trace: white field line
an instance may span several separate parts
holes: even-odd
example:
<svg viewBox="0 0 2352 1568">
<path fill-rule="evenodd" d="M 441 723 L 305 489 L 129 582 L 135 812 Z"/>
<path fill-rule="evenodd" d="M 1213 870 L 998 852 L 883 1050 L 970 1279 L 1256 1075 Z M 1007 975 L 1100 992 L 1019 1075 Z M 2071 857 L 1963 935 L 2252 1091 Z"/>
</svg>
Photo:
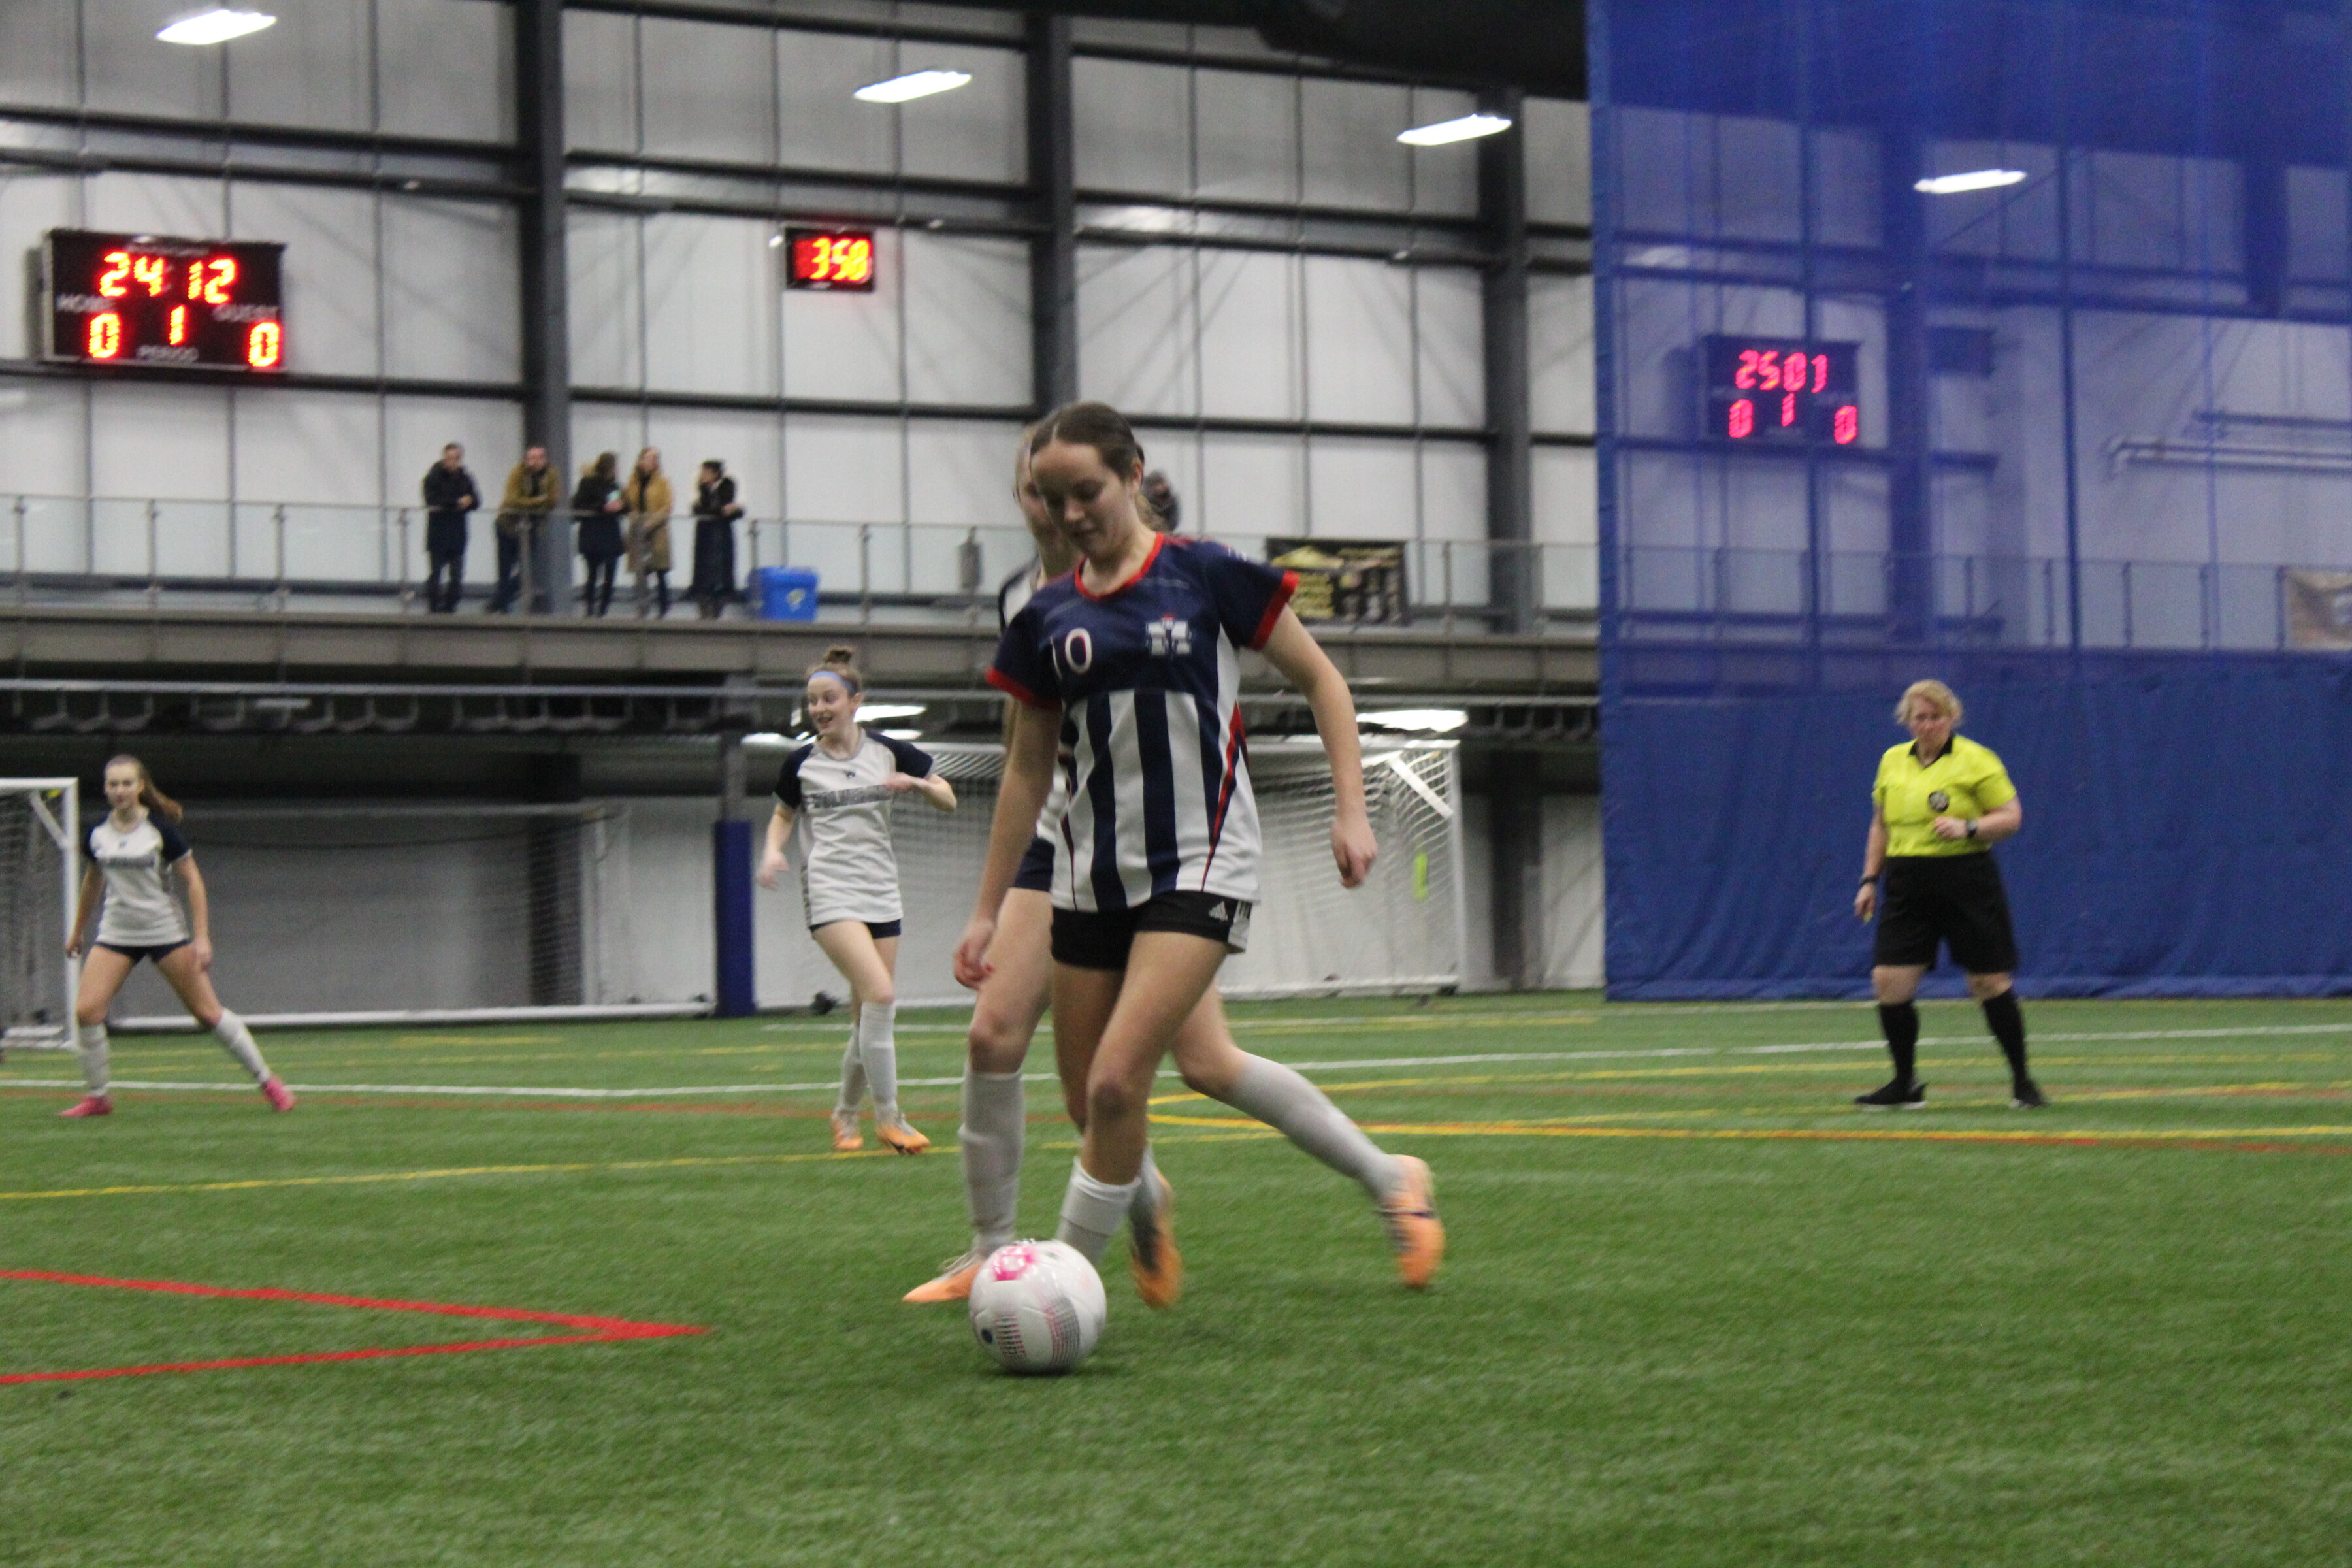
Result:
<svg viewBox="0 0 2352 1568">
<path fill-rule="evenodd" d="M 1884 1042 L 1870 1040 L 1749 1046 L 1663 1047 L 1366 1058 L 1287 1064 L 1303 1072 L 1422 1067 L 1607 1060 L 1632 1060 L 1881 1050 Z M 622 1100 L 831 1091 L 838 1088 L 836 1078 L 819 1081 L 630 1089 L 322 1083 L 289 1084 L 299 1092 L 535 1099 Z M 2352 1034 L 2352 1020 L 2329 1024 L 2085 1032 L 2051 1032 L 2033 1037 L 2039 1044 L 2277 1037 Z M 238 1087 L 233 1083 L 116 1079 L 114 1087 L 146 1091 L 215 1091 Z M 0 1078 L 0 1088 L 81 1088 L 80 1080 Z M 1980 1044 L 1980 1036 L 1922 1037 L 1921 1047 Z M 961 1084 L 961 1077 L 899 1079 L 907 1087 L 950 1087 Z M 1027 1081 L 1053 1082 L 1053 1072 L 1024 1073 Z"/>
<path fill-rule="evenodd" d="M 1622 1017 L 1678 1018 L 1728 1014 L 1832 1010 L 1868 1012 L 1874 1005 L 1865 1001 L 1799 1001 L 1749 1004 L 1600 1003 L 1580 1010 L 1552 1012 L 1402 1015 L 1417 1026 L 1440 1018 L 1475 1023 L 1481 1026 L 1559 1023 L 1592 1024 L 1601 1022 L 1604 1009 Z M 1228 1019 L 1236 1031 L 1339 1026 L 1376 1026 L 1386 1019 L 1377 1015 Z M 760 1025 L 767 1032 L 847 1027 L 845 1015 L 838 1025 L 829 1016 Z M 899 1023 L 896 1032 L 963 1032 L 969 1023 Z M 1959 1002 L 1966 998 L 1943 998 L 1935 1000 Z"/>
</svg>

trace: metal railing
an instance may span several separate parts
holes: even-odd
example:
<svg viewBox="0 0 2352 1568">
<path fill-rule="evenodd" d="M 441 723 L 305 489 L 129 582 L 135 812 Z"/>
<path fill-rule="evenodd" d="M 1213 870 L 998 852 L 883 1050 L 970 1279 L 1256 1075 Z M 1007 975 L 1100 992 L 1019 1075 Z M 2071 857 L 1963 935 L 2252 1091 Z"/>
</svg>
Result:
<svg viewBox="0 0 2352 1568">
<path fill-rule="evenodd" d="M 232 601 L 244 609 L 424 613 L 425 509 L 284 502 L 72 497 L 27 493 L 0 496 L 0 560 L 18 605 L 122 601 L 194 605 Z M 1023 526 L 747 518 L 733 522 L 737 587 L 750 614 L 751 573 L 763 566 L 796 566 L 818 574 L 821 621 L 992 617 L 998 586 L 1032 559 L 1032 544 Z M 1538 623 L 1590 624 L 1597 596 L 1597 558 L 1592 546 L 1459 540 L 1401 540 L 1402 590 L 1360 605 L 1345 617 L 1365 626 L 1402 625 L 1468 634 L 1510 624 L 1509 604 L 1523 603 Z M 495 508 L 472 514 L 464 573 L 467 597 L 485 600 L 497 582 Z M 691 578 L 696 518 L 680 512 L 670 518 L 671 599 L 681 600 Z M 575 551 L 566 551 L 571 573 L 559 599 L 574 615 L 585 571 Z M 1220 533 L 1213 536 L 1247 556 L 1266 559 L 1265 536 Z M 631 585 L 625 560 L 614 609 L 631 615 Z M 568 510 L 554 515 L 569 539 L 572 526 Z"/>
<path fill-rule="evenodd" d="M 2342 564 L 2084 560 L 2071 575 L 2066 559 L 2048 556 L 1937 555 L 1641 546 L 1619 553 L 1619 617 L 1627 636 L 1792 643 L 1809 636 L 1854 642 L 1895 632 L 1906 639 L 1972 646 L 2057 648 L 2074 646 L 2074 606 L 2079 605 L 2081 646 L 2091 648 L 2206 651 L 2278 649 L 2292 646 L 2289 589 L 2294 573 L 2347 571 Z"/>
</svg>

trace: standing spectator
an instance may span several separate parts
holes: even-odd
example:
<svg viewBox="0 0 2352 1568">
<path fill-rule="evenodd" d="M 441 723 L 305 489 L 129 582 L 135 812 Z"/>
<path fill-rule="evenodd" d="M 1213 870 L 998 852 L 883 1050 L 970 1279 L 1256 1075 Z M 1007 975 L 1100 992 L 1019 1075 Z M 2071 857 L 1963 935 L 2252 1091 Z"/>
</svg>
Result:
<svg viewBox="0 0 2352 1568">
<path fill-rule="evenodd" d="M 724 605 L 737 597 L 738 585 L 733 526 L 744 510 L 736 501 L 735 480 L 725 474 L 720 460 L 709 459 L 700 466 L 694 512 L 696 522 L 690 596 L 695 600 L 699 619 L 720 619 Z"/>
<path fill-rule="evenodd" d="M 541 525 L 558 500 L 558 479 L 550 467 L 546 447 L 535 446 L 528 448 L 522 462 L 510 470 L 496 521 L 499 582 L 488 613 L 506 613 L 513 607 L 523 589 L 523 564 Z"/>
<path fill-rule="evenodd" d="M 578 529 L 577 550 L 587 564 L 587 581 L 583 591 L 583 615 L 601 618 L 608 613 L 615 581 L 617 563 L 624 550 L 621 517 L 625 503 L 617 474 L 617 454 L 604 451 L 584 469 L 571 501 Z"/>
<path fill-rule="evenodd" d="M 453 442 L 444 447 L 440 461 L 428 469 L 423 482 L 423 500 L 427 511 L 426 545 L 430 565 L 426 587 L 428 610 L 436 613 L 454 613 L 460 595 L 466 552 L 469 542 L 468 514 L 478 507 L 478 487 L 464 466 L 462 447 Z M 441 583 L 446 570 L 446 590 Z"/>
<path fill-rule="evenodd" d="M 666 618 L 669 605 L 667 577 L 671 563 L 669 520 L 674 508 L 672 488 L 660 465 L 660 451 L 649 447 L 642 450 L 631 476 L 623 488 L 628 517 L 628 543 L 638 619 L 646 616 L 646 579 L 652 578 L 658 604 L 658 618 Z"/>
</svg>

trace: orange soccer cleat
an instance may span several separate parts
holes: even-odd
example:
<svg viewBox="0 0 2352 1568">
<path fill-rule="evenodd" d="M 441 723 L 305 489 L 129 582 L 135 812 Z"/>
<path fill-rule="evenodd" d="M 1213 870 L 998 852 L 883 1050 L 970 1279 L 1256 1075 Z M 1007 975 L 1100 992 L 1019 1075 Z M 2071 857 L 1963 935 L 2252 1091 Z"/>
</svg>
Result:
<svg viewBox="0 0 2352 1568">
<path fill-rule="evenodd" d="M 1159 1177 L 1160 1197 L 1150 1224 L 1139 1223 L 1130 1212 L 1129 1225 L 1131 1242 L 1130 1268 L 1142 1301 L 1156 1311 L 1171 1308 L 1181 1296 L 1183 1265 L 1173 1237 L 1173 1189 L 1163 1175 Z"/>
<path fill-rule="evenodd" d="M 976 1247 L 943 1264 L 939 1274 L 931 1279 L 909 1291 L 901 1300 L 907 1304 L 935 1304 L 968 1300 L 983 1258 Z"/>
<path fill-rule="evenodd" d="M 876 1123 L 877 1138 L 884 1146 L 900 1154 L 919 1154 L 930 1147 L 930 1140 L 901 1119 L 892 1121 L 877 1117 Z"/>
<path fill-rule="evenodd" d="M 109 1096 L 102 1094 L 93 1094 L 87 1096 L 73 1106 L 58 1113 L 62 1119 L 73 1119 L 110 1115 L 113 1109 Z"/>
<path fill-rule="evenodd" d="M 856 1112 L 836 1110 L 829 1115 L 832 1131 L 832 1147 L 836 1152 L 845 1152 L 857 1151 L 863 1147 L 863 1138 L 859 1129 Z"/>
<path fill-rule="evenodd" d="M 1416 1157 L 1399 1156 L 1402 1178 L 1397 1190 L 1380 1207 L 1396 1256 L 1400 1276 L 1408 1287 L 1425 1289 L 1434 1278 L 1444 1251 L 1445 1235 L 1433 1206 L 1433 1180 L 1426 1162 Z"/>
</svg>

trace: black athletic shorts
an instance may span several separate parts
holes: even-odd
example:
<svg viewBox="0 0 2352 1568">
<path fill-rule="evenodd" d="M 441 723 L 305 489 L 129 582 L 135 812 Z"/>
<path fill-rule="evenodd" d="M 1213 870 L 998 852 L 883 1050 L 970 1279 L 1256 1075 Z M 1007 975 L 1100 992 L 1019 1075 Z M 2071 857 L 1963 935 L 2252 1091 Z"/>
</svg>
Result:
<svg viewBox="0 0 2352 1568">
<path fill-rule="evenodd" d="M 1876 966 L 1935 965 L 1939 942 L 1948 946 L 1952 961 L 1969 973 L 2004 973 L 2015 971 L 2019 957 L 2005 891 L 1992 854 L 1981 852 L 1948 857 L 1889 857 L 1885 861 L 1873 959 Z"/>
<path fill-rule="evenodd" d="M 865 926 L 875 940 L 899 937 L 902 933 L 903 921 L 894 920 L 886 921 L 857 921 Z M 818 925 L 809 926 L 812 934 L 824 927 Z M 826 921 L 825 926 L 844 921 Z"/>
<path fill-rule="evenodd" d="M 1049 839 L 1040 836 L 1034 838 L 1021 861 L 1013 883 L 1013 889 L 1051 893 L 1053 880 L 1055 848 Z"/>
<path fill-rule="evenodd" d="M 131 958 L 134 966 L 142 960 L 157 963 L 180 948 L 188 945 L 187 942 L 184 941 L 154 945 L 129 945 L 100 942 L 93 944 Z"/>
<path fill-rule="evenodd" d="M 1173 891 L 1158 895 L 1143 904 L 1120 910 L 1084 911 L 1055 908 L 1052 924 L 1052 955 L 1057 963 L 1091 970 L 1124 971 L 1135 935 L 1145 931 L 1179 931 L 1222 942 L 1232 954 L 1246 950 L 1251 903 L 1199 891 Z"/>
</svg>

